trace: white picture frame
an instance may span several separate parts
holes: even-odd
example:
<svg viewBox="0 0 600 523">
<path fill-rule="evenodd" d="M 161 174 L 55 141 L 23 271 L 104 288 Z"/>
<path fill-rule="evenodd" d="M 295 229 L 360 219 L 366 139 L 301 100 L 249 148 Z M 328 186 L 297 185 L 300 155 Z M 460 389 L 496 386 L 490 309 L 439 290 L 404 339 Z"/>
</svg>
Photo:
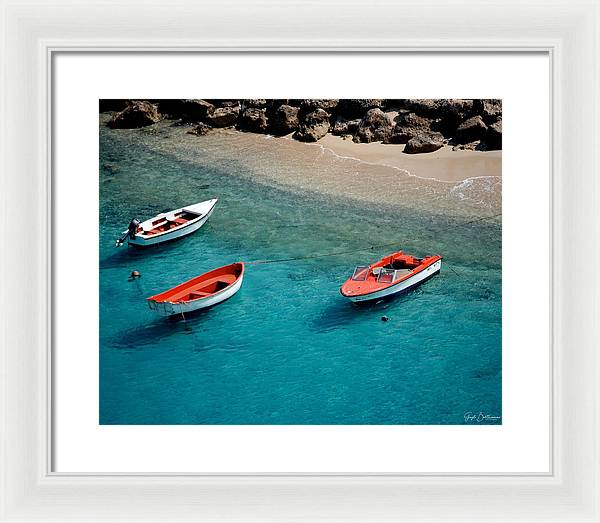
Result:
<svg viewBox="0 0 600 523">
<path fill-rule="evenodd" d="M 600 132 L 599 5 L 592 0 L 529 0 L 513 4 L 493 0 L 484 4 L 436 0 L 421 3 L 326 1 L 318 3 L 226 0 L 218 2 L 116 2 L 51 0 L 43 2 L 0 2 L 3 29 L 2 56 L 0 215 L 5 233 L 1 248 L 0 291 L 2 401 L 0 405 L 1 454 L 0 521 L 123 521 L 138 518 L 147 521 L 292 521 L 386 521 L 600 521 L 599 450 L 600 367 L 598 361 L 600 277 L 594 265 L 599 253 L 600 207 L 598 177 Z M 552 295 L 552 473 L 548 475 L 452 476 L 240 476 L 52 474 L 50 465 L 51 361 L 51 217 L 51 62 L 56 52 L 143 51 L 350 52 L 548 52 L 551 62 L 552 273 L 550 282 Z M 19 215 L 18 228 L 12 217 Z"/>
</svg>

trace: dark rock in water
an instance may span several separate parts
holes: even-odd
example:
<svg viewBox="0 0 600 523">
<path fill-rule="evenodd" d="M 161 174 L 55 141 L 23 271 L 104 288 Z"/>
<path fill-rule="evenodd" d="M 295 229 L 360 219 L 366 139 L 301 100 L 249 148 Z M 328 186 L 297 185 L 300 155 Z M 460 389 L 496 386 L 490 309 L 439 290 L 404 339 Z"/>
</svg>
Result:
<svg viewBox="0 0 600 523">
<path fill-rule="evenodd" d="M 327 134 L 330 126 L 329 115 L 324 109 L 319 108 L 305 116 L 300 122 L 299 127 L 294 136 L 295 139 L 307 142 L 315 142 Z"/>
<path fill-rule="evenodd" d="M 104 171 L 109 174 L 117 174 L 120 170 L 120 168 L 111 164 L 106 164 L 106 163 L 102 165 L 103 172 Z"/>
<path fill-rule="evenodd" d="M 187 134 L 198 135 L 196 136 L 201 136 L 205 135 L 213 129 L 212 127 L 202 122 L 187 132 Z"/>
<path fill-rule="evenodd" d="M 269 118 L 270 128 L 271 132 L 277 135 L 284 135 L 294 131 L 299 127 L 299 122 L 298 115 L 299 109 L 295 107 L 286 104 L 282 104 L 274 110 Z"/>
<path fill-rule="evenodd" d="M 379 99 L 340 99 L 336 107 L 336 114 L 350 120 L 360 118 L 362 118 L 370 109 L 383 107 L 383 100 Z"/>
<path fill-rule="evenodd" d="M 180 118 L 188 122 L 198 122 L 204 120 L 208 113 L 214 109 L 214 105 L 203 99 L 160 99 L 151 101 L 157 103 L 161 113 L 165 114 L 170 118 Z"/>
<path fill-rule="evenodd" d="M 207 122 L 214 127 L 220 128 L 234 125 L 237 121 L 240 113 L 240 105 L 231 105 L 233 106 L 228 106 L 216 108 L 208 113 L 206 117 Z"/>
<path fill-rule="evenodd" d="M 331 134 L 339 136 L 350 135 L 354 135 L 358 130 L 361 120 L 359 119 L 352 120 L 348 120 L 343 117 L 337 117 L 331 129 Z"/>
<path fill-rule="evenodd" d="M 127 107 L 122 111 L 114 115 L 112 119 L 106 124 L 112 128 L 116 128 L 127 129 L 144 127 L 155 123 L 159 121 L 161 116 L 158 112 L 157 107 L 149 102 L 145 101 L 134 101 L 129 103 Z"/>
<path fill-rule="evenodd" d="M 354 141 L 358 143 L 370 143 L 370 142 L 387 140 L 392 133 L 393 125 L 392 121 L 388 115 L 378 108 L 374 108 L 369 110 L 361 121 L 355 136 L 354 137 Z"/>
<path fill-rule="evenodd" d="M 476 115 L 480 115 L 486 124 L 490 124 L 492 123 L 502 116 L 502 100 L 498 99 L 475 99 L 473 102 L 473 107 L 472 112 Z"/>
<path fill-rule="evenodd" d="M 238 123 L 240 129 L 252 132 L 263 133 L 267 131 L 268 125 L 268 120 L 266 114 L 266 109 L 246 108 L 242 113 Z"/>
<path fill-rule="evenodd" d="M 502 149 L 502 119 L 500 119 L 488 127 L 486 136 L 485 141 L 488 150 L 498 150 Z"/>
<path fill-rule="evenodd" d="M 99 99 L 99 113 L 113 111 L 119 112 L 125 109 L 128 104 L 128 100 L 124 99 Z"/>
<path fill-rule="evenodd" d="M 413 136 L 419 134 L 429 134 L 431 131 L 430 126 L 430 122 L 428 119 L 418 116 L 414 113 L 400 112 L 395 119 L 395 125 L 384 141 L 384 143 L 406 144 Z"/>
<path fill-rule="evenodd" d="M 481 116 L 475 116 L 470 118 L 458 126 L 455 135 L 455 141 L 458 143 L 467 143 L 485 138 L 487 131 L 487 127 Z"/>
<path fill-rule="evenodd" d="M 434 152 L 439 149 L 444 145 L 443 136 L 439 133 L 419 133 L 412 137 L 405 145 L 403 152 L 409 154 L 414 154 Z"/>
<path fill-rule="evenodd" d="M 338 105 L 339 100 L 335 99 L 309 99 L 301 101 L 303 102 L 300 105 L 299 115 L 300 119 L 309 114 L 314 112 L 319 109 L 321 109 L 326 112 L 329 116 L 333 114 Z"/>
</svg>

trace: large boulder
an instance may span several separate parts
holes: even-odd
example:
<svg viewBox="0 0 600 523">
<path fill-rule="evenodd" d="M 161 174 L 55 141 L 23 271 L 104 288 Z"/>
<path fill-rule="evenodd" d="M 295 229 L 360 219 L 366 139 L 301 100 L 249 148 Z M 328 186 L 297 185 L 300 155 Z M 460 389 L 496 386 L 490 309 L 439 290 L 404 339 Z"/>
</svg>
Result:
<svg viewBox="0 0 600 523">
<path fill-rule="evenodd" d="M 114 115 L 107 124 L 110 128 L 116 128 L 127 129 L 144 127 L 155 123 L 159 121 L 161 117 L 156 106 L 146 101 L 131 101 L 124 110 Z"/>
<path fill-rule="evenodd" d="M 207 114 L 206 121 L 207 122 L 214 127 L 220 128 L 234 125 L 237 121 L 240 113 L 240 105 L 230 105 L 216 108 Z"/>
<path fill-rule="evenodd" d="M 405 145 L 403 152 L 409 154 L 416 154 L 433 152 L 441 148 L 444 144 L 444 137 L 439 133 L 419 133 L 412 137 Z"/>
<path fill-rule="evenodd" d="M 386 140 L 392 132 L 393 124 L 391 118 L 379 108 L 375 108 L 369 110 L 360 122 L 358 129 L 354 137 L 354 141 L 358 143 L 367 143 Z"/>
<path fill-rule="evenodd" d="M 247 131 L 261 133 L 266 133 L 268 126 L 268 120 L 266 114 L 266 109 L 252 108 L 247 108 L 243 110 L 238 123 L 240 129 Z"/>
<path fill-rule="evenodd" d="M 459 125 L 455 134 L 455 140 L 457 143 L 464 144 L 485 138 L 487 131 L 487 126 L 484 122 L 481 116 L 474 116 Z"/>
<path fill-rule="evenodd" d="M 485 142 L 487 150 L 498 150 L 502 149 L 502 119 L 499 119 L 488 127 Z"/>
<path fill-rule="evenodd" d="M 348 120 L 345 118 L 338 116 L 334 122 L 331 128 L 331 134 L 338 136 L 343 136 L 354 135 L 358 130 L 361 121 L 360 119 Z"/>
<path fill-rule="evenodd" d="M 383 100 L 379 99 L 340 99 L 335 110 L 336 114 L 350 120 L 360 118 L 362 118 L 370 109 L 383 107 Z"/>
<path fill-rule="evenodd" d="M 265 99 L 243 99 L 242 101 L 241 99 L 241 104 L 244 109 L 249 108 L 255 108 L 259 109 L 266 108 L 268 103 L 269 102 Z"/>
<path fill-rule="evenodd" d="M 170 118 L 178 118 L 188 122 L 198 122 L 204 120 L 208 113 L 214 109 L 214 105 L 203 99 L 160 99 L 151 101 L 156 103 L 160 112 Z"/>
<path fill-rule="evenodd" d="M 480 115 L 485 123 L 489 125 L 494 122 L 502 116 L 502 100 L 498 99 L 475 99 L 473 102 L 473 113 L 476 115 Z"/>
<path fill-rule="evenodd" d="M 306 115 L 316 111 L 317 109 L 321 109 L 328 113 L 328 115 L 332 115 L 335 111 L 338 105 L 339 100 L 335 99 L 306 99 L 301 102 L 299 109 L 299 113 L 300 119 Z"/>
<path fill-rule="evenodd" d="M 430 125 L 430 120 L 419 116 L 412 112 L 408 113 L 404 111 L 399 113 L 394 120 L 395 124 L 388 136 L 384 139 L 384 143 L 406 144 L 412 137 L 418 134 L 428 134 L 431 132 Z"/>
<path fill-rule="evenodd" d="M 304 116 L 300 121 L 298 130 L 294 133 L 294 138 L 301 141 L 310 142 L 315 142 L 327 134 L 330 126 L 329 115 L 324 109 L 319 108 L 314 111 Z"/>
<path fill-rule="evenodd" d="M 473 106 L 473 100 L 461 99 L 451 99 L 447 100 L 440 100 L 438 105 L 437 116 L 431 123 L 431 129 L 438 131 L 448 137 L 453 136 L 460 123 L 472 116 Z"/>
<path fill-rule="evenodd" d="M 299 109 L 286 104 L 282 104 L 273 111 L 269 116 L 270 131 L 277 135 L 283 135 L 288 134 L 296 130 L 299 126 L 299 121 L 298 117 Z"/>
</svg>

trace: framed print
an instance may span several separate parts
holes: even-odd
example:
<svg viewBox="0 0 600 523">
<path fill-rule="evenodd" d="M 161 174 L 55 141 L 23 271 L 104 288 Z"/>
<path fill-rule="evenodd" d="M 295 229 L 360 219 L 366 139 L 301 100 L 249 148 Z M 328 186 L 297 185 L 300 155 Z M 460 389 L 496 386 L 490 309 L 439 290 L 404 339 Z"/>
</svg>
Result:
<svg viewBox="0 0 600 523">
<path fill-rule="evenodd" d="M 58 0 L 42 4 L 3 2 L 2 188 L 5 237 L 2 252 L 3 375 L 1 520 L 212 520 L 477 521 L 598 521 L 598 453 L 597 276 L 593 263 L 598 225 L 598 10 L 594 2 L 524 2 L 510 9 L 496 2 L 481 6 L 436 2 L 428 6 L 326 2 L 318 5 L 265 3 L 150 4 L 82 2 L 63 6 Z"/>
</svg>

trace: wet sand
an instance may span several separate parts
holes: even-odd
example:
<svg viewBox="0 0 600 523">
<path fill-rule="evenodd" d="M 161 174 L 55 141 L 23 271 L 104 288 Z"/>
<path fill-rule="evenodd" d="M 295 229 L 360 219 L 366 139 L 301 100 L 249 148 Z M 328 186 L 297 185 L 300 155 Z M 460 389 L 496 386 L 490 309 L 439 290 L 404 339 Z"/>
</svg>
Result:
<svg viewBox="0 0 600 523">
<path fill-rule="evenodd" d="M 322 146 L 329 149 L 339 156 L 354 158 L 368 163 L 391 166 L 406 170 L 412 175 L 422 178 L 433 179 L 445 182 L 458 182 L 483 175 L 500 177 L 502 173 L 502 151 L 481 151 L 461 150 L 453 151 L 451 146 L 446 146 L 434 152 L 412 155 L 402 153 L 404 145 L 375 143 L 363 144 L 358 144 L 338 136 L 328 134 L 318 142 Z"/>
</svg>

